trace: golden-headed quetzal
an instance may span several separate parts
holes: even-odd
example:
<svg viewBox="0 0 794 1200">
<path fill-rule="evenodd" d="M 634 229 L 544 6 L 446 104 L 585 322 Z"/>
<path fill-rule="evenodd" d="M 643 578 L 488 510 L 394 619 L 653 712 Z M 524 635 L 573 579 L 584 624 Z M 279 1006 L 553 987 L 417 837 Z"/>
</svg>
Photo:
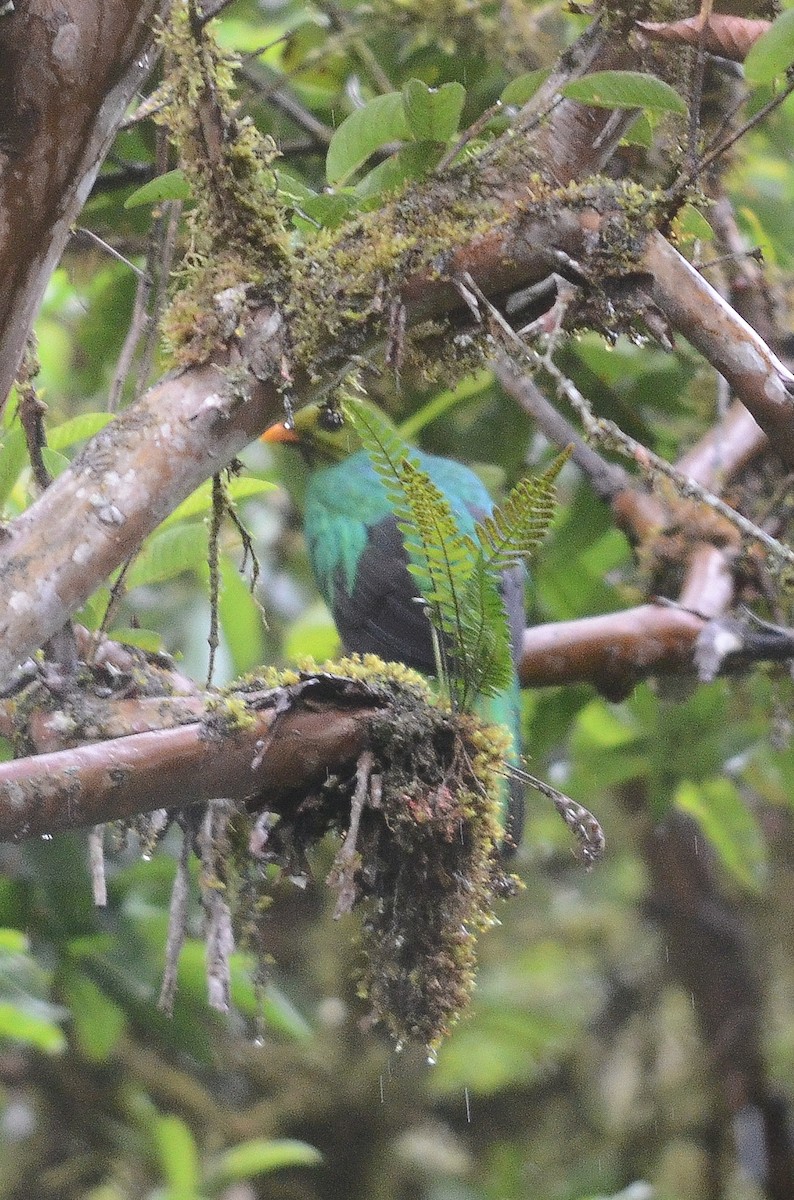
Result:
<svg viewBox="0 0 794 1200">
<path fill-rule="evenodd" d="M 373 653 L 387 660 L 398 661 L 426 673 L 435 673 L 436 665 L 430 624 L 407 564 L 402 537 L 384 487 L 354 429 L 339 408 L 320 402 L 299 409 L 292 420 L 272 425 L 262 437 L 267 443 L 293 443 L 301 450 L 310 471 L 305 498 L 304 527 L 310 561 L 320 591 L 332 613 L 345 650 L 350 653 Z M 473 535 L 475 523 L 491 513 L 494 505 L 481 479 L 461 463 L 411 448 L 420 467 L 443 494 L 454 513 L 462 533 Z M 476 706 L 483 719 L 506 726 L 512 734 L 515 764 L 520 753 L 518 675 L 507 692 L 496 697 L 481 697 Z M 507 569 L 501 579 L 502 596 L 509 624 L 513 658 L 516 663 L 525 624 L 523 567 Z M 507 850 L 519 843 L 523 821 L 523 784 L 512 776 L 506 786 L 504 825 Z"/>
</svg>

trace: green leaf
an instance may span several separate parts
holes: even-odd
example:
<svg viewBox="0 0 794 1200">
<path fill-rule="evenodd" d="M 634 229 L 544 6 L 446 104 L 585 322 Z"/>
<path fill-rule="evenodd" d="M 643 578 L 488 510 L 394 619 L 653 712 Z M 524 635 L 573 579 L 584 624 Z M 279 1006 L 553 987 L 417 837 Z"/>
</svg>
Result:
<svg viewBox="0 0 794 1200">
<path fill-rule="evenodd" d="M 699 783 L 684 781 L 676 789 L 674 804 L 696 820 L 726 868 L 742 885 L 755 891 L 759 890 L 766 874 L 766 854 L 763 836 L 754 817 L 743 800 L 734 782 L 726 777 L 706 779 Z"/>
<path fill-rule="evenodd" d="M 62 1030 L 53 1021 L 12 1003 L 0 1002 L 0 1041 L 7 1039 L 29 1045 L 46 1053 L 58 1053 L 65 1049 L 66 1040 Z"/>
<path fill-rule="evenodd" d="M 355 188 L 356 195 L 362 203 L 361 208 L 368 207 L 364 202 L 399 189 L 408 181 L 422 178 L 438 164 L 444 152 L 437 142 L 420 141 L 405 145 L 396 153 L 375 167 L 362 178 Z"/>
<path fill-rule="evenodd" d="M 159 530 L 181 522 L 208 514 L 212 507 L 212 481 L 206 481 L 181 503 L 160 525 Z M 270 481 L 248 476 L 242 476 L 228 481 L 227 492 L 231 499 L 236 502 L 261 495 L 267 492 L 277 489 L 277 485 Z"/>
<path fill-rule="evenodd" d="M 287 205 L 297 205 L 301 206 L 317 196 L 317 193 L 292 174 L 278 168 L 275 172 L 279 199 Z"/>
<path fill-rule="evenodd" d="M 27 953 L 29 946 L 28 938 L 24 932 L 20 930 L 9 928 L 0 928 L 0 955 L 15 954 L 23 954 Z"/>
<path fill-rule="evenodd" d="M 285 639 L 283 653 L 286 660 L 290 662 L 309 657 L 318 662 L 333 658 L 339 647 L 339 635 L 330 613 L 325 605 L 319 602 L 305 611 L 290 627 Z"/>
<path fill-rule="evenodd" d="M 685 114 L 687 110 L 686 102 L 670 85 L 655 76 L 639 72 L 621 71 L 600 71 L 566 83 L 560 90 L 565 97 L 598 107 L 621 108 L 637 108 L 653 111 Z"/>
<path fill-rule="evenodd" d="M 241 576 L 236 563 L 225 553 L 220 560 L 221 587 L 219 601 L 219 615 L 220 623 L 228 649 L 232 655 L 234 674 L 241 674 L 252 669 L 263 660 L 263 614 L 256 602 L 246 579 Z"/>
<path fill-rule="evenodd" d="M 484 567 L 494 576 L 531 556 L 547 533 L 555 512 L 556 493 L 555 480 L 572 452 L 568 450 L 559 455 L 543 474 L 522 480 L 515 486 L 501 507 L 494 508 L 493 513 L 476 526 L 476 536 L 484 556 Z"/>
<path fill-rule="evenodd" d="M 235 1009 L 251 1018 L 262 1018 L 267 1034 L 276 1034 L 295 1040 L 305 1040 L 311 1037 L 312 1029 L 304 1017 L 278 988 L 271 983 L 262 992 L 251 980 L 256 966 L 251 956 L 235 951 L 230 958 L 232 1003 Z M 189 938 L 184 943 L 178 965 L 179 995 L 189 995 L 197 1005 L 203 1006 L 206 1001 L 206 947 L 203 941 Z"/>
<path fill-rule="evenodd" d="M 794 62 L 794 9 L 789 9 L 779 15 L 770 27 L 751 48 L 744 61 L 745 78 L 754 85 L 770 83 Z"/>
<path fill-rule="evenodd" d="M 65 470 L 70 466 L 70 460 L 64 455 L 54 450 L 49 446 L 45 446 L 41 448 L 41 454 L 44 465 L 52 478 L 56 478 Z"/>
<path fill-rule="evenodd" d="M 405 114 L 411 132 L 416 140 L 427 140 L 445 143 L 455 135 L 466 98 L 466 89 L 458 82 L 449 82 L 436 89 L 417 79 L 411 79 L 403 86 L 402 93 Z"/>
<path fill-rule="evenodd" d="M 478 556 L 472 576 L 466 584 L 461 605 L 462 622 L 465 633 L 464 681 L 468 687 L 462 699 L 462 706 L 480 696 L 497 696 L 509 688 L 514 680 L 514 667 L 507 618 L 501 594 L 495 576 L 487 569 L 482 556 Z"/>
<path fill-rule="evenodd" d="M 190 188 L 183 171 L 177 168 L 148 181 L 128 196 L 124 203 L 124 209 L 130 209 L 147 205 L 155 205 L 164 201 L 175 200 L 187 200 L 191 198 Z"/>
<path fill-rule="evenodd" d="M 107 1060 L 126 1027 L 127 1021 L 123 1010 L 100 990 L 98 986 L 82 972 L 75 970 L 68 973 L 65 980 L 65 995 L 70 1007 L 75 1034 L 83 1054 L 92 1062 L 102 1062 Z"/>
<path fill-rule="evenodd" d="M 299 228 L 313 229 L 318 226 L 329 229 L 336 228 L 355 207 L 356 202 L 352 192 L 342 194 L 319 194 L 306 200 L 296 211 L 293 216 L 293 223 Z"/>
<path fill-rule="evenodd" d="M 407 140 L 411 135 L 401 93 L 390 93 L 377 97 L 348 116 L 335 132 L 329 145 L 326 161 L 326 173 L 329 184 L 333 186 L 342 184 L 380 147 L 394 141 Z"/>
<path fill-rule="evenodd" d="M 633 145 L 648 149 L 653 143 L 653 128 L 645 112 L 639 112 L 636 117 L 627 128 L 621 140 L 621 144 Z"/>
<path fill-rule="evenodd" d="M 113 419 L 112 414 L 89 412 L 65 421 L 48 431 L 48 443 L 44 456 L 45 464 L 54 476 L 60 473 L 68 463 L 59 452 L 79 441 L 89 439 Z M 23 430 L 17 427 L 5 434 L 0 445 L 0 505 L 6 501 L 28 461 L 27 449 Z"/>
<path fill-rule="evenodd" d="M 695 206 L 687 203 L 679 210 L 672 224 L 674 236 L 677 242 L 690 243 L 697 240 L 704 241 L 710 241 L 714 239 L 714 231 L 709 222 Z"/>
<path fill-rule="evenodd" d="M 164 1174 L 169 1186 L 169 1200 L 195 1200 L 200 1184 L 200 1168 L 198 1152 L 192 1133 L 184 1122 L 178 1117 L 168 1115 L 157 1118 L 154 1129 L 155 1137 Z"/>
<path fill-rule="evenodd" d="M 131 646 L 136 647 L 150 653 L 157 653 L 163 650 L 163 640 L 162 635 L 153 630 L 137 627 L 114 627 L 107 632 L 109 639 Z"/>
<path fill-rule="evenodd" d="M 451 409 L 481 397 L 483 393 L 492 385 L 493 377 L 489 371 L 482 370 L 462 379 L 453 388 L 438 393 L 399 425 L 400 435 L 407 440 L 413 440 L 421 430 Z"/>
<path fill-rule="evenodd" d="M 287 1167 L 302 1167 L 319 1165 L 323 1160 L 321 1153 L 309 1144 L 295 1139 L 252 1139 L 231 1148 L 218 1157 L 208 1168 L 208 1181 L 213 1188 L 218 1188 L 237 1181 L 247 1179 Z"/>
<path fill-rule="evenodd" d="M 504 89 L 500 98 L 503 105 L 517 108 L 521 107 L 531 99 L 550 75 L 550 71 L 546 69 L 538 69 L 519 76 L 512 80 Z"/>
<path fill-rule="evenodd" d="M 50 448 L 61 452 L 78 442 L 91 438 L 114 419 L 113 414 L 105 412 L 86 412 L 63 422 L 48 431 L 47 440 Z"/>
<path fill-rule="evenodd" d="M 193 524 L 169 528 L 148 539 L 126 576 L 125 582 L 128 589 L 173 579 L 183 572 L 201 568 L 207 560 L 207 536 L 203 525 Z"/>
<path fill-rule="evenodd" d="M 4 436 L 0 445 L 0 506 L 7 500 L 28 460 L 25 437 L 21 428 L 16 428 Z"/>
</svg>

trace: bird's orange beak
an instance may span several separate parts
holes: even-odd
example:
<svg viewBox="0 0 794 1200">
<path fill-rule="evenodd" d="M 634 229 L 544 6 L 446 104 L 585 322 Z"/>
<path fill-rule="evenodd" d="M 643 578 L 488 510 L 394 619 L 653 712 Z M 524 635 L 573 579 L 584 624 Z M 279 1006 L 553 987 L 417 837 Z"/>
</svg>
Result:
<svg viewBox="0 0 794 1200">
<path fill-rule="evenodd" d="M 270 444 L 283 443 L 298 443 L 300 439 L 293 426 L 289 425 L 285 422 L 280 422 L 271 426 L 261 435 L 260 440 Z"/>
</svg>

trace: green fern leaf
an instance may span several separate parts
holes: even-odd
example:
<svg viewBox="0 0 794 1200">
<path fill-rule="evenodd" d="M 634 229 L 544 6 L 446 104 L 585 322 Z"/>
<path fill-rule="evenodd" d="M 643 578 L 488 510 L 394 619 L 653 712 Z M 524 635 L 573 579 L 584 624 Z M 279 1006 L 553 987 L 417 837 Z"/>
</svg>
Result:
<svg viewBox="0 0 794 1200">
<path fill-rule="evenodd" d="M 572 447 L 561 453 L 544 473 L 535 477 L 521 480 L 512 490 L 501 507 L 495 508 L 492 514 L 476 526 L 475 533 L 485 559 L 486 569 L 493 574 L 498 574 L 531 556 L 546 534 L 554 515 L 556 503 L 556 478 L 572 452 Z"/>
<path fill-rule="evenodd" d="M 464 611 L 462 597 L 475 566 L 479 551 L 473 541 L 462 534 L 447 500 L 421 468 L 415 456 L 389 423 L 372 409 L 361 406 L 346 408 L 346 416 L 354 425 L 385 488 L 399 527 L 409 561 L 409 569 L 427 605 L 431 623 L 439 634 L 448 657 L 448 667 L 444 674 L 451 699 L 461 708 L 467 708 L 476 691 L 468 682 L 473 666 L 470 650 L 470 621 Z"/>
<path fill-rule="evenodd" d="M 462 654 L 465 660 L 461 706 L 465 709 L 479 696 L 496 696 L 510 687 L 515 673 L 507 618 L 500 590 L 496 579 L 486 567 L 481 554 L 464 590 L 462 603 L 463 623 Z"/>
<path fill-rule="evenodd" d="M 515 677 L 507 619 L 498 582 L 500 574 L 528 556 L 544 536 L 554 513 L 554 482 L 569 454 L 563 453 L 542 476 L 517 484 L 502 507 L 475 527 L 476 539 L 461 531 L 450 505 L 391 424 L 370 406 L 350 404 L 344 412 L 357 431 L 384 486 L 403 539 L 411 573 L 427 606 L 429 619 L 436 632 L 442 660 L 438 668 L 454 705 L 466 712 L 481 696 L 496 696 L 510 687 Z"/>
</svg>

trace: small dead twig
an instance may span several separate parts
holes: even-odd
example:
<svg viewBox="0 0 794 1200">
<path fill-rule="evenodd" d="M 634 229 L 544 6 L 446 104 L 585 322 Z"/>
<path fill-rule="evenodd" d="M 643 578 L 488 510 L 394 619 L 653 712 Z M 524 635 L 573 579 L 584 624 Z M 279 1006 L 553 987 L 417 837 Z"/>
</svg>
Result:
<svg viewBox="0 0 794 1200">
<path fill-rule="evenodd" d="M 364 751 L 358 758 L 355 789 L 351 804 L 351 815 L 349 827 L 343 843 L 336 856 L 326 881 L 337 893 L 337 901 L 334 911 L 334 919 L 338 919 L 344 914 L 352 910 L 356 896 L 355 876 L 358 869 L 360 857 L 357 847 L 357 842 L 361 818 L 369 793 L 374 757 L 371 751 Z"/>
<path fill-rule="evenodd" d="M 434 175 L 440 175 L 449 167 L 460 152 L 475 138 L 480 134 L 494 116 L 498 114 L 504 107 L 501 100 L 498 100 L 488 108 L 461 134 L 459 138 L 449 151 L 444 155 L 434 170 Z"/>
<path fill-rule="evenodd" d="M 794 550 L 769 534 L 700 484 L 684 474 L 676 467 L 627 434 L 613 422 L 596 416 L 589 402 L 569 377 L 559 369 L 548 352 L 542 355 L 524 342 L 468 273 L 464 277 L 466 287 L 474 293 L 510 346 L 517 346 L 521 355 L 535 367 L 540 367 L 552 377 L 559 393 L 565 396 L 580 418 L 587 435 L 597 441 L 612 448 L 634 462 L 649 474 L 656 472 L 670 479 L 681 497 L 702 503 L 723 517 L 749 539 L 761 544 L 778 564 L 794 565 Z"/>
<path fill-rule="evenodd" d="M 177 986 L 178 962 L 185 939 L 186 933 L 189 892 L 189 861 L 194 839 L 194 830 L 192 818 L 186 814 L 180 822 L 182 829 L 182 843 L 173 885 L 169 909 L 168 929 L 165 950 L 165 965 L 158 1003 L 159 1009 L 168 1015 L 172 1015 Z"/>
<path fill-rule="evenodd" d="M 225 493 L 220 475 L 216 474 L 212 479 L 212 512 L 208 543 L 208 561 L 210 588 L 210 627 L 208 636 L 209 656 L 205 688 L 211 688 L 216 655 L 219 644 L 219 607 L 220 585 L 219 560 L 219 542 L 221 525 L 226 506 Z"/>
<path fill-rule="evenodd" d="M 19 398 L 18 414 L 25 436 L 30 464 L 37 487 L 43 492 L 53 480 L 43 460 L 42 452 L 46 445 L 46 433 L 43 418 L 47 411 L 47 405 L 39 398 L 34 381 L 40 369 L 35 335 L 30 335 L 16 381 Z"/>
<path fill-rule="evenodd" d="M 97 825 L 90 831 L 88 839 L 88 854 L 94 904 L 98 907 L 105 907 L 107 903 L 107 890 L 105 872 L 104 847 L 104 825 Z"/>
<path fill-rule="evenodd" d="M 233 809 L 232 801 L 218 799 L 209 802 L 198 838 L 202 867 L 200 879 L 201 897 L 206 919 L 205 938 L 207 954 L 206 972 L 207 976 L 208 1002 L 212 1008 L 224 1013 L 228 1012 L 231 1004 L 231 974 L 230 959 L 235 947 L 231 911 L 224 893 L 223 864 L 228 852 L 228 828 Z"/>
<path fill-rule="evenodd" d="M 568 796 L 544 781 L 519 768 L 511 766 L 508 771 L 539 792 L 552 802 L 557 811 L 578 842 L 577 856 L 588 871 L 602 858 L 606 845 L 606 839 L 602 828 L 596 817 L 586 808 Z"/>
</svg>

